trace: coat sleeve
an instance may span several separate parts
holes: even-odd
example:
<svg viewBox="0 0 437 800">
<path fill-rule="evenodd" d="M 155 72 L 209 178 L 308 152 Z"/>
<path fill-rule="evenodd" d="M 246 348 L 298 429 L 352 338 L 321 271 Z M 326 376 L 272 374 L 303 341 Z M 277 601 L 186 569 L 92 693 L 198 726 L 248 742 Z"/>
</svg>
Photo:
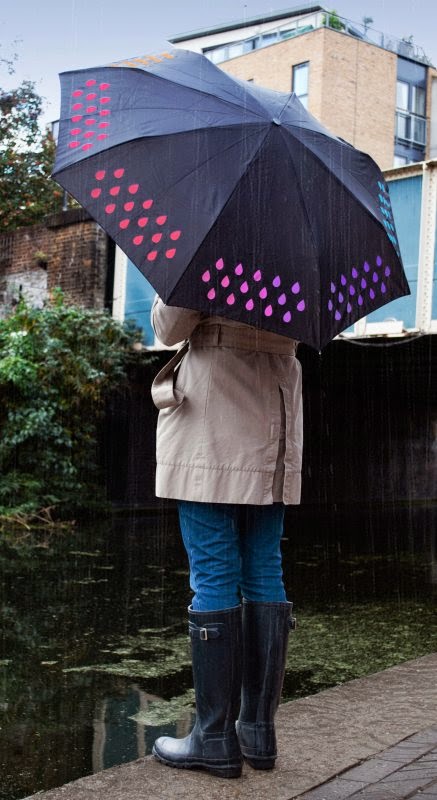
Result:
<svg viewBox="0 0 437 800">
<path fill-rule="evenodd" d="M 194 310 L 173 306 L 166 306 L 158 296 L 156 296 L 152 305 L 151 320 L 153 329 L 158 339 L 166 346 L 172 346 L 188 338 L 204 317 L 200 312 Z"/>
</svg>

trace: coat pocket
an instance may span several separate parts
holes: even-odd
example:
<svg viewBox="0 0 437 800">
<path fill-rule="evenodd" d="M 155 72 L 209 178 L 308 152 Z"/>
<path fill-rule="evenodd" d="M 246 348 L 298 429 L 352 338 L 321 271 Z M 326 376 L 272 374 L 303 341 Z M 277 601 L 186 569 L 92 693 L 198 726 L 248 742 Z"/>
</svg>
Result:
<svg viewBox="0 0 437 800">
<path fill-rule="evenodd" d="M 162 409 L 180 406 L 184 399 L 184 394 L 182 390 L 176 386 L 176 380 L 181 363 L 189 348 L 189 344 L 187 340 L 156 376 L 152 384 L 151 391 L 153 402 L 158 409 Z"/>
</svg>

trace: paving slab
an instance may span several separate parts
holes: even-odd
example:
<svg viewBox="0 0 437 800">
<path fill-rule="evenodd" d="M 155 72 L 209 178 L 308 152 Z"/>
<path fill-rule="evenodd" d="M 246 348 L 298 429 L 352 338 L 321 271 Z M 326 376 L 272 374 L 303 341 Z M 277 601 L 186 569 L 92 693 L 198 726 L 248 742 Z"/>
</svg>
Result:
<svg viewBox="0 0 437 800">
<path fill-rule="evenodd" d="M 318 792 L 310 800 L 340 800 L 353 796 L 362 800 L 399 800 L 394 792 L 408 788 L 410 798 L 422 786 L 426 770 L 434 769 L 437 741 L 436 717 L 437 699 L 437 657 L 436 653 L 298 700 L 282 704 L 278 710 L 277 725 L 279 756 L 275 770 L 268 772 L 255 771 L 245 765 L 241 779 L 225 780 L 199 772 L 171 769 L 148 757 L 85 777 L 58 788 L 31 796 L 40 800 L 151 800 L 173 800 L 180 798 L 220 800 L 290 800 L 297 798 L 309 800 L 309 791 Z M 430 800 L 431 779 L 428 772 L 422 795 Z M 370 791 L 368 768 L 373 769 L 374 796 L 366 792 Z M 391 792 L 384 796 L 380 794 L 381 781 L 387 781 L 382 791 Z M 366 766 L 366 760 L 376 756 L 374 766 Z M 422 774 L 417 785 L 418 769 Z M 348 777 L 346 770 L 352 771 L 352 777 Z M 407 771 L 415 763 L 414 770 Z"/>
</svg>

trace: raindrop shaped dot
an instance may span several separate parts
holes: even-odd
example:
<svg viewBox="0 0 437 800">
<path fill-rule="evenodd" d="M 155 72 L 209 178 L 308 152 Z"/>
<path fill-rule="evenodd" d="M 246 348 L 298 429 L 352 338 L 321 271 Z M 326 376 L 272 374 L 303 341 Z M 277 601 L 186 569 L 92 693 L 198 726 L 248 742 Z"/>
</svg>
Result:
<svg viewBox="0 0 437 800">
<path fill-rule="evenodd" d="M 374 283 L 377 283 L 379 279 L 379 277 L 377 273 L 375 272 L 373 272 L 372 279 Z"/>
<path fill-rule="evenodd" d="M 335 312 L 335 318 L 338 322 L 341 318 L 341 315 L 339 311 L 337 309 Z"/>
<path fill-rule="evenodd" d="M 358 272 L 356 268 L 354 266 L 352 269 L 352 277 L 356 279 L 358 276 Z"/>
<path fill-rule="evenodd" d="M 235 267 L 234 271 L 237 276 L 241 276 L 243 272 L 243 267 L 241 263 L 240 263 Z"/>
<path fill-rule="evenodd" d="M 291 287 L 291 292 L 294 294 L 298 294 L 300 291 L 300 284 L 299 282 L 295 282 Z"/>
<path fill-rule="evenodd" d="M 265 299 L 267 296 L 267 290 L 264 286 L 260 291 L 259 293 L 259 297 L 262 299 Z"/>
<path fill-rule="evenodd" d="M 339 291 L 338 296 L 338 301 L 339 303 L 343 303 L 344 299 L 344 297 L 341 291 L 340 293 Z"/>
<path fill-rule="evenodd" d="M 215 290 L 216 289 L 212 288 L 208 291 L 207 296 L 209 300 L 213 300 L 215 298 L 216 294 Z"/>
<path fill-rule="evenodd" d="M 241 284 L 240 289 L 240 291 L 243 293 L 247 293 L 247 292 L 249 289 L 248 283 L 245 281 Z"/>
<path fill-rule="evenodd" d="M 296 307 L 299 312 L 301 312 L 305 310 L 305 301 L 303 298 L 297 305 L 297 307 Z"/>
<path fill-rule="evenodd" d="M 331 298 L 328 302 L 328 310 L 331 311 L 333 310 L 333 304 Z"/>
<path fill-rule="evenodd" d="M 209 270 L 206 270 L 202 275 L 202 281 L 207 282 L 210 280 L 211 276 Z"/>
<path fill-rule="evenodd" d="M 382 294 L 385 294 L 386 292 L 386 286 L 384 282 L 382 282 L 381 285 L 380 289 Z"/>
<path fill-rule="evenodd" d="M 364 301 L 362 296 L 360 294 L 357 299 L 358 305 L 361 306 L 362 306 Z"/>
<path fill-rule="evenodd" d="M 370 271 L 370 266 L 367 261 L 365 261 L 363 266 L 364 270 L 366 273 Z"/>
<path fill-rule="evenodd" d="M 350 313 L 351 313 L 352 309 L 352 307 L 350 303 L 348 301 L 347 306 L 347 312 Z"/>
<path fill-rule="evenodd" d="M 280 276 L 275 276 L 272 282 L 274 287 L 277 288 L 279 288 L 281 284 L 281 281 Z"/>
<path fill-rule="evenodd" d="M 259 282 L 261 280 L 262 276 L 262 274 L 260 270 L 256 270 L 253 276 L 253 279 L 257 282 Z"/>
<path fill-rule="evenodd" d="M 350 296 L 356 295 L 355 294 L 356 291 L 354 286 L 352 285 L 350 285 L 349 288 L 349 292 Z"/>
<path fill-rule="evenodd" d="M 218 270 L 219 270 L 223 269 L 224 265 L 224 262 L 222 258 L 221 258 L 217 260 L 215 265 Z"/>
<path fill-rule="evenodd" d="M 360 284 L 361 288 L 364 289 L 367 287 L 367 282 L 365 278 L 362 278 Z"/>
<path fill-rule="evenodd" d="M 283 320 L 285 323 L 289 323 L 291 320 L 291 313 L 292 312 L 288 311 L 283 315 Z"/>
<path fill-rule="evenodd" d="M 248 311 L 252 311 L 254 307 L 254 303 L 252 299 L 250 299 L 246 302 L 245 307 Z"/>
<path fill-rule="evenodd" d="M 384 272 L 385 276 L 388 277 L 390 276 L 391 272 L 391 270 L 389 266 L 386 266 Z"/>
<path fill-rule="evenodd" d="M 283 305 L 286 303 L 286 296 L 283 292 L 278 298 L 278 304 Z"/>
<path fill-rule="evenodd" d="M 229 305 L 233 305 L 235 302 L 235 297 L 233 293 L 231 293 L 226 299 L 227 304 Z"/>
<path fill-rule="evenodd" d="M 342 286 L 345 286 L 347 282 L 347 281 L 346 277 L 342 274 L 340 279 Z"/>
<path fill-rule="evenodd" d="M 222 287 L 226 288 L 229 286 L 230 282 L 230 280 L 228 276 L 226 275 L 222 278 L 221 283 Z"/>
<path fill-rule="evenodd" d="M 272 315 L 273 311 L 273 309 L 271 305 L 270 304 L 265 308 L 264 312 L 265 316 L 269 317 Z"/>
<path fill-rule="evenodd" d="M 373 300 L 375 297 L 375 293 L 373 289 L 371 288 L 370 287 L 369 294 L 370 298 Z"/>
<path fill-rule="evenodd" d="M 336 291 L 336 287 L 334 283 L 332 282 L 331 281 L 330 287 L 331 293 L 335 293 Z"/>
<path fill-rule="evenodd" d="M 378 267 L 381 266 L 382 262 L 382 259 L 380 255 L 379 254 L 376 258 L 376 263 Z"/>
</svg>

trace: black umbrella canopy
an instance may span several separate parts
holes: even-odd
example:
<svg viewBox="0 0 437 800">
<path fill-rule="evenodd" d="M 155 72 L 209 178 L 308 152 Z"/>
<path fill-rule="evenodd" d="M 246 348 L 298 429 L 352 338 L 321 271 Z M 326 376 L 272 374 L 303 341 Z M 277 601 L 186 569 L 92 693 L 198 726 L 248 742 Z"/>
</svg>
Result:
<svg viewBox="0 0 437 800">
<path fill-rule="evenodd" d="M 294 94 L 277 93 L 230 77 L 201 55 L 179 49 L 61 75 L 62 96 L 60 130 L 54 178 L 87 209 L 143 273 L 166 303 L 200 310 L 208 314 L 225 316 L 303 341 L 319 349 L 356 320 L 409 291 L 401 261 L 387 185 L 373 159 L 331 134 L 306 111 Z"/>
</svg>

